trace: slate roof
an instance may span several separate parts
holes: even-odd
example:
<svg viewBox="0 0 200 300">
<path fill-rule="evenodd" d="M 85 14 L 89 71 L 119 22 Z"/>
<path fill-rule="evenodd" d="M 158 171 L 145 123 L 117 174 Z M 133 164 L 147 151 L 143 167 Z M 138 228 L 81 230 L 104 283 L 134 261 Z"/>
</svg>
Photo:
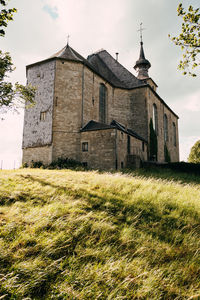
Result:
<svg viewBox="0 0 200 300">
<path fill-rule="evenodd" d="M 115 59 L 105 50 L 102 50 L 98 52 L 91 55 L 89 55 L 87 59 L 90 63 L 97 71 L 99 73 L 115 86 L 118 87 L 128 89 L 134 88 L 136 87 L 145 85 L 144 82 L 138 79 Z"/>
<path fill-rule="evenodd" d="M 118 122 L 114 120 L 109 125 L 102 123 L 97 122 L 93 120 L 90 120 L 81 130 L 81 132 L 92 131 L 100 130 L 111 129 L 117 129 L 125 133 L 134 137 L 147 143 L 147 141 L 132 130 L 128 128 L 127 128 Z"/>
<path fill-rule="evenodd" d="M 84 64 L 93 71 L 107 81 L 113 86 L 118 88 L 129 89 L 146 85 L 144 82 L 138 79 L 115 59 L 105 50 L 102 50 L 88 56 L 87 60 L 77 52 L 71 47 L 67 44 L 65 47 L 47 59 L 33 64 L 28 65 L 27 68 L 34 65 L 57 58 L 57 59 L 61 59 L 71 61 L 79 62 Z"/>
<path fill-rule="evenodd" d="M 89 56 L 88 56 L 87 60 L 67 44 L 64 48 L 50 57 L 51 58 L 60 58 L 72 61 L 82 62 L 102 77 L 104 78 L 115 87 L 122 88 L 132 88 L 144 85 L 142 81 L 137 79 L 134 75 L 125 68 L 105 50 L 101 50 Z"/>
<path fill-rule="evenodd" d="M 50 58 L 62 58 L 68 60 L 76 61 L 81 62 L 86 61 L 86 59 L 77 52 L 67 44 L 64 48 L 59 51 L 51 56 Z"/>
</svg>

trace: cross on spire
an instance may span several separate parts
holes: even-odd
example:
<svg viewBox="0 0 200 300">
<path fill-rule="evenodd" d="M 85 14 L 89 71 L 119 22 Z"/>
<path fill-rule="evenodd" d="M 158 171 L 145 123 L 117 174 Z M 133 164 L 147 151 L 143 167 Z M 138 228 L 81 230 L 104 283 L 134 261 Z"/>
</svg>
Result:
<svg viewBox="0 0 200 300">
<path fill-rule="evenodd" d="M 142 31 L 146 30 L 144 29 L 146 28 L 142 28 L 142 24 L 144 23 L 140 23 L 140 29 L 138 30 L 140 33 L 141 44 L 143 42 L 142 39 Z"/>
<path fill-rule="evenodd" d="M 69 41 L 70 35 L 68 33 L 67 38 L 67 45 L 69 45 Z"/>
</svg>

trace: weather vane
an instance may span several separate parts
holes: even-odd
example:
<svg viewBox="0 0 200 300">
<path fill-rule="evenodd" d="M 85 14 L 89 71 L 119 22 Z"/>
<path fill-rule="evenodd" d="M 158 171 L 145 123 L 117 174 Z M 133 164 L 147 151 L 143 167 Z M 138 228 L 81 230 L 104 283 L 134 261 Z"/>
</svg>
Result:
<svg viewBox="0 0 200 300">
<path fill-rule="evenodd" d="M 142 28 L 142 24 L 144 23 L 140 23 L 140 29 L 138 31 L 140 32 L 140 36 L 141 42 L 143 42 L 142 39 L 142 31 L 143 31 L 147 28 Z"/>
</svg>

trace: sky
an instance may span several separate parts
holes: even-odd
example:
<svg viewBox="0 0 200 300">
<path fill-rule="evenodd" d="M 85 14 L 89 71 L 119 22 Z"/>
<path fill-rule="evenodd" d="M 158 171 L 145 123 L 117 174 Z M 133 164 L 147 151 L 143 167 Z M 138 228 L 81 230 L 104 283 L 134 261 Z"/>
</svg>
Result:
<svg viewBox="0 0 200 300">
<path fill-rule="evenodd" d="M 8 23 L 5 37 L 0 39 L 0 49 L 5 52 L 10 52 L 14 64 L 16 68 L 9 79 L 13 82 L 26 83 L 26 77 L 25 66 L 47 58 L 65 46 L 69 35 L 69 45 L 84 57 L 100 49 L 106 49 L 113 57 L 119 51 L 119 62 L 136 75 L 133 67 L 139 56 L 140 40 L 138 29 L 142 21 L 144 29 L 143 37 L 145 56 L 152 63 L 148 74 L 158 85 L 157 92 L 179 117 L 179 127 L 180 161 L 187 161 L 190 150 L 194 143 L 200 139 L 200 80 L 200 71 L 195 78 L 183 75 L 176 69 L 182 54 L 181 50 L 171 42 L 167 34 L 176 35 L 181 32 L 181 18 L 177 16 L 177 8 L 180 1 L 174 0 L 56 0 L 10 0 L 8 7 L 15 7 L 19 10 L 14 16 L 14 21 Z M 16 168 L 20 166 L 22 154 L 23 110 L 19 110 L 18 114 L 8 113 L 0 115 L 0 168 Z M 183 1 L 183 6 L 187 8 L 190 3 L 196 8 L 200 6 L 198 0 Z"/>
</svg>

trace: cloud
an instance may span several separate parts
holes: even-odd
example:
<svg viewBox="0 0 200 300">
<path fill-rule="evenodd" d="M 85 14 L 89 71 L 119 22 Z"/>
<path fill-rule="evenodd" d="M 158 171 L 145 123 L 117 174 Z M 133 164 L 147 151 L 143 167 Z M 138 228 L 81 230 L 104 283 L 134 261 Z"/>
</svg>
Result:
<svg viewBox="0 0 200 300">
<path fill-rule="evenodd" d="M 59 15 L 58 16 L 57 7 L 53 6 L 55 7 L 51 7 L 50 5 L 44 5 L 43 10 L 49 14 L 53 19 L 57 19 Z"/>
<path fill-rule="evenodd" d="M 186 109 L 189 111 L 195 112 L 199 112 L 200 110 L 200 91 L 198 91 L 190 95 L 189 102 L 188 100 L 184 107 Z"/>
<path fill-rule="evenodd" d="M 32 1 L 22 0 L 12 0 L 9 6 L 18 8 L 18 12 L 14 16 L 14 21 L 9 23 L 5 38 L 1 38 L 1 50 L 10 52 L 17 70 L 11 76 L 13 82 L 17 81 L 25 83 L 26 77 L 25 66 L 49 57 L 58 50 L 62 49 L 67 42 L 67 35 L 70 34 L 70 45 L 77 51 L 85 57 L 89 54 L 101 48 L 105 49 L 113 56 L 119 51 L 119 62 L 134 73 L 133 67 L 139 55 L 139 35 L 138 31 L 141 21 L 146 29 L 143 34 L 145 55 L 152 65 L 149 74 L 158 85 L 158 93 L 169 106 L 179 115 L 180 149 L 182 159 L 186 159 L 192 144 L 198 139 L 200 124 L 199 112 L 200 108 L 200 96 L 199 77 L 193 78 L 184 76 L 176 69 L 182 53 L 179 48 L 172 43 L 168 37 L 168 32 L 175 36 L 181 29 L 181 21 L 176 10 L 180 0 L 167 1 L 153 0 L 144 1 L 138 0 L 55 0 L 36 0 Z M 21 154 L 21 144 L 23 115 L 9 117 L 0 128 L 0 157 L 6 153 L 10 153 L 11 157 L 15 154 L 18 158 Z M 197 8 L 200 0 L 191 0 L 190 4 Z M 188 7 L 188 1 L 183 0 L 183 6 Z M 15 128 L 15 134 L 10 128 Z M 7 138 L 5 132 L 9 133 Z M 21 123 L 18 122 L 21 117 Z"/>
</svg>

